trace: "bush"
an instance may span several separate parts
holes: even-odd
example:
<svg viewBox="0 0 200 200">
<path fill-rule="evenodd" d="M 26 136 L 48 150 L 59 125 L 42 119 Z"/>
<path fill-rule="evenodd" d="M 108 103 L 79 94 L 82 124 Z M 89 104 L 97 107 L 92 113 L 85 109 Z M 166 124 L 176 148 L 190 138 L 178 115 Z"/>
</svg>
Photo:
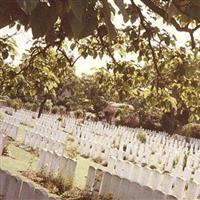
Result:
<svg viewBox="0 0 200 200">
<path fill-rule="evenodd" d="M 12 103 L 11 107 L 15 109 L 16 112 L 17 110 L 22 108 L 22 101 L 19 99 L 14 99 L 12 102 Z"/>
<path fill-rule="evenodd" d="M 18 102 L 13 102 L 12 106 L 16 112 L 18 109 L 20 109 L 20 106 Z"/>
<path fill-rule="evenodd" d="M 15 111 L 17 111 L 17 110 L 22 108 L 22 101 L 19 99 L 8 99 L 6 102 L 6 106 L 14 108 Z"/>
<path fill-rule="evenodd" d="M 137 135 L 137 139 L 142 143 L 146 143 L 146 132 L 143 130 L 141 130 Z"/>
<path fill-rule="evenodd" d="M 72 159 L 76 159 L 78 155 L 78 146 L 75 142 L 73 137 L 72 136 L 68 136 L 65 147 L 65 152 L 68 157 Z"/>
<path fill-rule="evenodd" d="M 32 105 L 31 111 L 36 112 L 37 112 L 38 108 L 38 104 L 34 103 Z"/>
<path fill-rule="evenodd" d="M 6 105 L 7 107 L 11 107 L 12 103 L 12 100 L 11 99 L 7 99 L 6 101 Z"/>
<path fill-rule="evenodd" d="M 63 193 L 72 189 L 72 180 L 64 180 L 61 176 L 57 176 L 55 179 L 52 175 L 46 176 L 45 172 L 43 170 L 39 172 L 30 171 L 26 171 L 21 174 L 27 177 L 33 181 L 39 184 L 43 187 L 47 188 L 50 192 L 58 195 L 62 195 Z"/>
<path fill-rule="evenodd" d="M 178 134 L 185 136 L 188 141 L 190 137 L 192 137 L 200 139 L 200 124 L 190 123 L 186 125 L 182 127 L 182 128 L 179 132 Z"/>
<path fill-rule="evenodd" d="M 126 106 L 125 106 L 121 108 L 118 108 L 116 115 L 117 118 L 116 119 L 115 124 L 118 125 L 127 126 L 132 128 L 136 128 L 139 127 L 139 117 L 138 113 L 134 110 Z"/>
<path fill-rule="evenodd" d="M 78 118 L 82 118 L 84 114 L 83 115 L 83 111 L 79 110 L 76 110 L 74 113 L 75 117 Z"/>
<path fill-rule="evenodd" d="M 46 112 L 50 112 L 51 110 L 51 106 L 47 104 L 45 104 L 44 109 Z"/>
<path fill-rule="evenodd" d="M 54 114 L 57 114 L 59 111 L 59 107 L 58 106 L 54 106 L 51 111 L 53 115 Z"/>
<path fill-rule="evenodd" d="M 25 109 L 29 110 L 33 110 L 32 109 L 33 104 L 29 102 L 28 102 L 24 104 Z"/>
<path fill-rule="evenodd" d="M 61 115 L 65 114 L 66 110 L 67 109 L 63 106 L 59 106 L 59 110 L 60 114 L 63 114 Z"/>
</svg>

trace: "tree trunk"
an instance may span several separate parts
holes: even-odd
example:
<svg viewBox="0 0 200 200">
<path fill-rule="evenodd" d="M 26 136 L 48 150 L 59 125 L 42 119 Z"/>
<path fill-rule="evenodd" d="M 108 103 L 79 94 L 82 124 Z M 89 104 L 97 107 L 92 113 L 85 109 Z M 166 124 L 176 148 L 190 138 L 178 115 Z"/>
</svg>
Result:
<svg viewBox="0 0 200 200">
<path fill-rule="evenodd" d="M 44 106 L 46 102 L 47 98 L 45 97 L 44 101 L 41 103 L 40 108 L 38 114 L 38 118 L 40 118 L 44 108 Z"/>
</svg>

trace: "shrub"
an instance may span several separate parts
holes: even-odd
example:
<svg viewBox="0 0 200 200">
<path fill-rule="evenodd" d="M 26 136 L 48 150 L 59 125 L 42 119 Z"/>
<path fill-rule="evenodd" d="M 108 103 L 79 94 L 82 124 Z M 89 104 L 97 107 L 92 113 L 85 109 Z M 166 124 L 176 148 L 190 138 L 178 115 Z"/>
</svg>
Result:
<svg viewBox="0 0 200 200">
<path fill-rule="evenodd" d="M 31 111 L 36 112 L 37 112 L 39 105 L 37 103 L 33 103 L 31 107 Z"/>
<path fill-rule="evenodd" d="M 12 100 L 11 99 L 7 99 L 6 102 L 6 106 L 11 107 L 12 104 Z"/>
<path fill-rule="evenodd" d="M 137 135 L 137 139 L 142 143 L 146 143 L 146 132 L 143 130 L 141 130 Z"/>
<path fill-rule="evenodd" d="M 59 107 L 58 106 L 54 106 L 51 111 L 53 115 L 54 114 L 57 114 L 59 111 Z"/>
<path fill-rule="evenodd" d="M 16 112 L 18 109 L 20 109 L 20 106 L 18 102 L 13 102 L 12 106 Z"/>
<path fill-rule="evenodd" d="M 78 118 L 82 118 L 83 116 L 83 111 L 79 110 L 76 110 L 74 113 L 75 117 Z"/>
<path fill-rule="evenodd" d="M 29 178 L 35 182 L 46 188 L 52 193 L 59 195 L 61 195 L 67 191 L 71 190 L 72 188 L 72 181 L 70 180 L 65 180 L 60 176 L 58 176 L 55 178 L 51 175 L 46 176 L 45 171 L 43 170 L 39 171 L 41 172 L 28 171 L 21 173 L 25 176 Z"/>
<path fill-rule="evenodd" d="M 183 125 L 182 131 L 182 135 L 186 136 L 187 140 L 188 139 L 191 137 L 197 138 L 200 139 L 200 124 L 191 123 L 189 124 L 188 124 L 184 126 Z"/>
<path fill-rule="evenodd" d="M 77 158 L 78 152 L 78 145 L 75 144 L 73 137 L 69 136 L 67 139 L 65 149 L 65 151 L 68 157 L 73 159 Z"/>
<path fill-rule="evenodd" d="M 47 104 L 45 104 L 44 109 L 45 111 L 49 112 L 51 110 L 51 106 Z"/>
<path fill-rule="evenodd" d="M 63 106 L 59 106 L 59 110 L 60 114 L 63 114 L 61 115 L 65 114 L 66 110 L 67 109 Z"/>
<path fill-rule="evenodd" d="M 3 149 L 2 154 L 4 156 L 9 156 L 8 145 L 9 144 L 6 144 Z"/>
<path fill-rule="evenodd" d="M 13 109 L 16 111 L 22 107 L 22 101 L 19 99 L 9 99 L 6 101 L 6 105 L 9 107 L 15 108 Z"/>
<path fill-rule="evenodd" d="M 24 104 L 25 109 L 30 110 L 32 109 L 32 104 L 29 102 L 28 102 Z"/>
<path fill-rule="evenodd" d="M 62 121 L 62 117 L 58 117 L 58 119 L 57 120 L 61 122 Z"/>
</svg>

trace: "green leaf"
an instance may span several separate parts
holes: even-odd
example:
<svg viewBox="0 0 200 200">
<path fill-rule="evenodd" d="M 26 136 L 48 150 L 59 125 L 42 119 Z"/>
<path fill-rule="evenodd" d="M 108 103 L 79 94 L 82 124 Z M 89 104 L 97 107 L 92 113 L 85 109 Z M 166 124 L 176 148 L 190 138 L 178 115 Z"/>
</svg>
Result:
<svg viewBox="0 0 200 200">
<path fill-rule="evenodd" d="M 170 43 L 170 37 L 168 36 L 164 38 L 164 40 L 167 46 L 168 45 L 169 47 Z"/>
<path fill-rule="evenodd" d="M 83 19 L 84 27 L 80 35 L 79 36 L 80 39 L 88 36 L 92 34 L 96 28 L 98 23 L 97 15 L 96 11 L 95 11 L 93 6 L 89 6 L 87 9 L 87 12 L 84 13 Z"/>
<path fill-rule="evenodd" d="M 35 10 L 33 11 L 30 19 L 31 23 L 32 31 L 34 39 L 35 38 L 43 37 L 46 33 L 52 29 L 54 24 L 56 21 L 58 17 L 58 13 L 56 11 L 55 6 L 51 5 L 52 6 L 49 6 L 45 3 L 39 3 Z"/>
<path fill-rule="evenodd" d="M 3 59 L 7 59 L 9 55 L 8 51 L 6 50 L 5 49 L 2 53 L 2 55 Z"/>
<path fill-rule="evenodd" d="M 190 0 L 190 3 L 193 5 L 200 7 L 200 0 Z"/>
<path fill-rule="evenodd" d="M 72 12 L 70 12 L 69 15 L 69 21 L 71 28 L 72 31 L 75 38 L 79 38 L 80 35 L 84 27 L 84 24 L 78 20 Z"/>
<path fill-rule="evenodd" d="M 196 6 L 190 6 L 187 11 L 191 18 L 192 17 L 194 19 L 200 20 L 200 7 Z"/>
<path fill-rule="evenodd" d="M 20 24 L 17 24 L 16 28 L 18 32 L 20 30 L 21 26 Z"/>
<path fill-rule="evenodd" d="M 10 13 L 9 15 L 10 7 L 5 1 L 3 1 L 1 0 L 0 3 L 0 28 L 2 28 L 8 25 L 14 21 L 13 18 L 11 21 Z"/>
<path fill-rule="evenodd" d="M 123 16 L 124 22 L 126 22 L 130 19 L 129 18 L 128 14 L 125 8 L 125 5 L 123 0 L 114 0 L 115 4 L 117 5 Z"/>
<path fill-rule="evenodd" d="M 176 111 L 177 109 L 177 102 L 175 98 L 171 96 L 167 96 L 169 97 L 166 97 L 166 101 L 167 99 L 168 103 L 169 101 L 173 109 L 174 108 Z"/>
<path fill-rule="evenodd" d="M 75 46 L 76 48 L 76 43 L 72 43 L 70 46 L 71 50 L 74 50 Z"/>
<path fill-rule="evenodd" d="M 55 82 L 50 82 L 47 87 L 49 91 L 50 91 L 58 86 L 57 85 Z"/>
<path fill-rule="evenodd" d="M 21 9 L 28 15 L 32 14 L 31 13 L 36 7 L 39 2 L 39 0 L 17 0 L 17 2 Z"/>
<path fill-rule="evenodd" d="M 82 22 L 82 18 L 83 14 L 88 2 L 86 1 L 88 0 L 69 0 L 69 5 L 70 5 L 73 12 L 77 19 L 81 22 Z"/>
<path fill-rule="evenodd" d="M 115 28 L 111 21 L 111 10 L 107 1 L 106 0 L 102 0 L 103 4 L 103 10 L 104 18 L 108 32 L 110 40 L 113 40 L 117 35 L 116 29 Z"/>
<path fill-rule="evenodd" d="M 81 52 L 81 56 L 83 56 L 83 58 L 86 58 L 88 55 L 85 51 L 83 52 Z"/>
<path fill-rule="evenodd" d="M 66 67 L 66 62 L 62 60 L 59 59 L 58 62 L 59 67 L 63 68 Z"/>
<path fill-rule="evenodd" d="M 61 25 L 63 30 L 68 38 L 68 39 L 72 39 L 73 38 L 73 34 L 72 29 L 70 23 L 69 15 L 66 13 L 63 17 L 61 21 Z"/>
</svg>

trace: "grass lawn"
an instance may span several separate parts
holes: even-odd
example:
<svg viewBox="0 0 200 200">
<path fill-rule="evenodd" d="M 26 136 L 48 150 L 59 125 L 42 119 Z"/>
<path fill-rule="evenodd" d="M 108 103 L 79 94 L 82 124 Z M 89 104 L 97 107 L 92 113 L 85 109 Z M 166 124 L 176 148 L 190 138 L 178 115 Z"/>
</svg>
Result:
<svg viewBox="0 0 200 200">
<path fill-rule="evenodd" d="M 20 171 L 34 170 L 35 169 L 35 165 L 37 160 L 37 157 L 34 155 L 26 151 L 21 148 L 18 147 L 11 143 L 8 147 L 8 150 L 9 156 L 1 156 L 0 164 L 2 169 L 3 169 L 16 173 L 20 173 Z"/>
</svg>

